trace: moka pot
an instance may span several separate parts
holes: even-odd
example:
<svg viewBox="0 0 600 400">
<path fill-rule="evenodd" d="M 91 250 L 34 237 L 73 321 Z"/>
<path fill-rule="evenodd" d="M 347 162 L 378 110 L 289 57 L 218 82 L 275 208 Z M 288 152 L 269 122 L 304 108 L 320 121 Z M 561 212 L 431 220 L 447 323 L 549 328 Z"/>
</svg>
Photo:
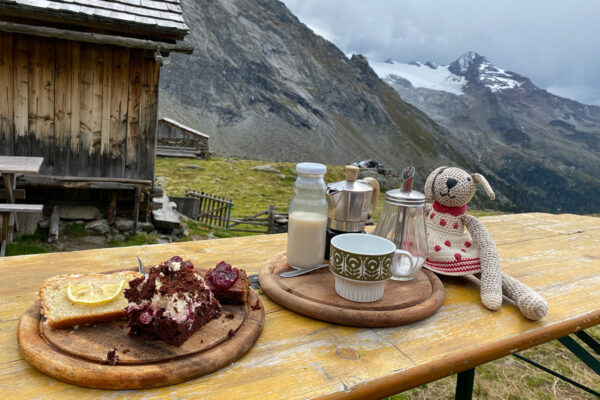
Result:
<svg viewBox="0 0 600 400">
<path fill-rule="evenodd" d="M 377 180 L 369 177 L 359 180 L 357 179 L 359 168 L 349 165 L 345 167 L 346 180 L 328 184 L 327 188 L 326 197 L 328 205 L 328 224 L 325 257 L 329 258 L 329 246 L 331 238 L 342 233 L 351 233 L 364 232 L 367 219 L 373 215 L 376 207 L 380 189 Z"/>
</svg>

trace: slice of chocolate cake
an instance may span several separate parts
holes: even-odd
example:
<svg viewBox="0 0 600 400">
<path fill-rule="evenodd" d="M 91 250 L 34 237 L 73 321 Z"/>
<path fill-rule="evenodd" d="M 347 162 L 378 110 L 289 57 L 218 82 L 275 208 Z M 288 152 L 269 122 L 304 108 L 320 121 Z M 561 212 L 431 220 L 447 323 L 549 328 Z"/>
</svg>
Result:
<svg viewBox="0 0 600 400">
<path fill-rule="evenodd" d="M 181 257 L 175 256 L 167 261 L 151 268 L 148 277 L 137 278 L 129 283 L 130 289 L 125 290 L 124 294 L 129 302 L 126 310 L 129 320 L 130 335 L 149 340 L 159 339 L 173 346 L 179 346 L 204 325 L 221 314 L 221 306 L 190 261 L 183 261 Z"/>
<path fill-rule="evenodd" d="M 216 298 L 223 304 L 245 304 L 249 293 L 249 280 L 244 270 L 235 268 L 226 262 L 222 261 L 213 269 L 208 270 L 205 277 L 205 281 Z"/>
</svg>

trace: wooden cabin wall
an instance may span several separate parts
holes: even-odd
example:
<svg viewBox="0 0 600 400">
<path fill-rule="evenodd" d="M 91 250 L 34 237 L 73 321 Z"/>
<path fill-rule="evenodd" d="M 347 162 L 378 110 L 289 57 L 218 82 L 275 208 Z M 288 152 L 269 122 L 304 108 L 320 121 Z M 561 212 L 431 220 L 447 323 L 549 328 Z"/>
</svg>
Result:
<svg viewBox="0 0 600 400">
<path fill-rule="evenodd" d="M 0 155 L 41 156 L 45 158 L 40 173 L 44 175 L 119 178 L 153 180 L 155 162 L 159 66 L 155 61 L 152 51 L 45 38 L 0 32 Z"/>
</svg>

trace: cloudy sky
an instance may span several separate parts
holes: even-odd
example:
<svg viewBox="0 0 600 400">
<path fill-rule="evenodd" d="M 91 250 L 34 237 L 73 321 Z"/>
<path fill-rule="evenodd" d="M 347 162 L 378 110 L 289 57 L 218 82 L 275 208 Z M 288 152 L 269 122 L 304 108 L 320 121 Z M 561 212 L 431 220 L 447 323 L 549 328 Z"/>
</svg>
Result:
<svg viewBox="0 0 600 400">
<path fill-rule="evenodd" d="M 583 103 L 600 105 L 600 1 L 594 0 L 528 0 L 524 1 L 428 0 L 282 0 L 299 19 L 320 35 L 333 42 L 345 53 L 359 53 L 379 62 L 389 58 L 402 62 L 414 60 L 449 64 L 466 51 L 473 50 L 486 57 L 496 66 L 513 71 L 528 77 L 538 86 L 558 95 L 574 99 Z"/>
</svg>

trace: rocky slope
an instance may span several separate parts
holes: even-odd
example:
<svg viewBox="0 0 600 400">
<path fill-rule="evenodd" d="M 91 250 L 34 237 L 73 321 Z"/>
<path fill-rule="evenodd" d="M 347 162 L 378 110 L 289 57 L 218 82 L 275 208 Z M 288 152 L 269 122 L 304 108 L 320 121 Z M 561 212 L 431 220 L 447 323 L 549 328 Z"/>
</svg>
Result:
<svg viewBox="0 0 600 400">
<path fill-rule="evenodd" d="M 403 99 L 422 110 L 433 119 L 448 129 L 453 138 L 451 142 L 465 153 L 466 157 L 478 164 L 481 169 L 494 176 L 501 189 L 513 202 L 517 209 L 532 211 L 595 213 L 600 211 L 600 107 L 587 105 L 556 96 L 535 86 L 530 79 L 495 66 L 485 58 L 474 52 L 467 52 L 451 64 L 442 66 L 431 63 L 414 62 L 403 64 L 389 60 L 383 63 L 371 63 L 378 75 L 394 88 Z"/>
<path fill-rule="evenodd" d="M 275 0 L 182 0 L 182 5 L 191 33 L 186 41 L 196 47 L 193 56 L 173 54 L 161 73 L 160 112 L 162 116 L 168 116 L 210 135 L 210 148 L 218 154 L 268 160 L 312 161 L 340 164 L 367 159 L 374 159 L 397 171 L 410 164 L 417 166 L 422 183 L 429 172 L 441 164 L 456 163 L 471 166 L 448 142 L 449 134 L 419 110 L 403 101 L 394 90 L 377 77 L 363 56 L 353 56 L 350 60 L 331 43 L 316 35 L 296 18 L 283 4 Z"/>
</svg>

